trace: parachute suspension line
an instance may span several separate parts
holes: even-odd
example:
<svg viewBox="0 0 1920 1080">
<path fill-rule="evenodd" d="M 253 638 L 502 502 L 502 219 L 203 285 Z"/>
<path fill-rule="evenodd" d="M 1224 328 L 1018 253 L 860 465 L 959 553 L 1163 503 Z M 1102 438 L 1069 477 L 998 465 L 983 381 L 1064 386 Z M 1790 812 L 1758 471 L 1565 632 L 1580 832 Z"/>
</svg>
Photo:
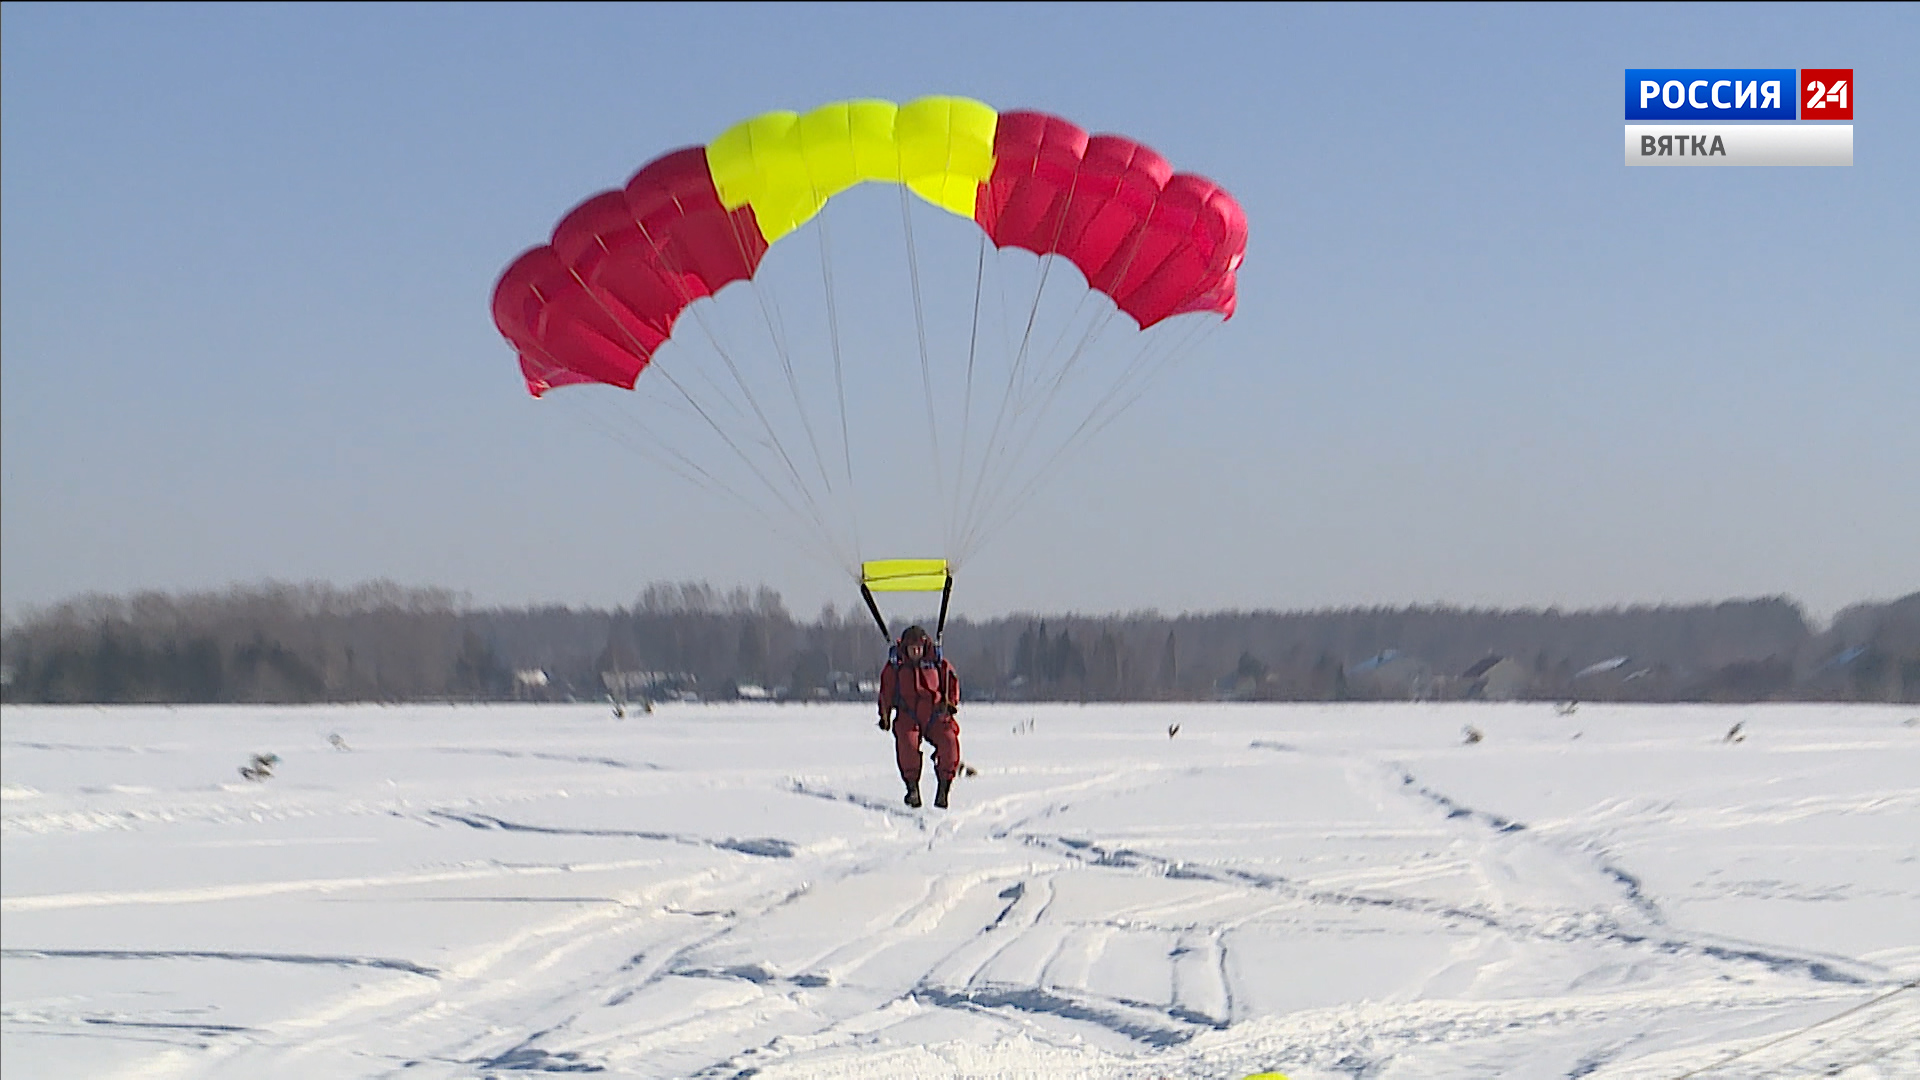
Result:
<svg viewBox="0 0 1920 1080">
<path fill-rule="evenodd" d="M 785 464 L 794 489 L 805 503 L 814 525 L 840 553 L 844 570 L 857 566 L 857 554 L 844 536 L 835 529 L 821 503 L 759 401 L 732 358 L 722 351 L 730 372 L 767 435 L 768 446 Z M 761 311 L 772 345 L 784 371 L 786 382 L 827 493 L 833 490 L 810 418 L 805 407 L 791 359 L 791 352 L 776 297 L 771 302 L 757 275 L 746 279 Z M 743 264 L 750 261 L 746 236 L 739 223 L 731 221 L 729 231 Z M 711 339 L 714 335 L 704 317 L 696 313 Z"/>
<path fill-rule="evenodd" d="M 839 342 L 839 308 L 833 299 L 833 259 L 828 253 L 831 240 L 828 235 L 828 216 L 823 210 L 820 214 L 820 280 L 826 289 L 828 304 L 828 343 L 833 351 L 833 390 L 841 415 L 841 460 L 847 472 L 847 514 L 852 522 L 852 543 L 855 558 L 860 552 L 860 501 L 852 497 L 852 435 L 847 424 L 847 379 Z"/>
<path fill-rule="evenodd" d="M 1132 244 L 1120 266 L 1112 277 L 1116 283 L 1125 281 L 1144 244 L 1147 233 L 1146 225 L 1152 220 L 1161 196 L 1156 194 L 1135 234 Z M 1075 366 L 1087 345 L 1105 330 L 1114 313 L 1109 311 L 1108 318 L 1090 326 L 1072 353 L 1062 365 L 1048 398 L 1049 402 Z M 1056 353 L 1072 324 L 1071 320 L 1062 330 L 1061 339 L 1055 343 Z M 1045 412 L 1046 405 L 1042 404 L 1041 413 Z M 1075 317 L 1079 314 L 1076 308 Z"/>
<path fill-rule="evenodd" d="M 1015 517 L 1040 491 L 1044 482 L 1059 462 L 1080 445 L 1095 436 L 1143 395 L 1157 369 L 1173 359 L 1186 354 L 1195 337 L 1212 332 L 1217 326 L 1202 323 L 1189 328 L 1181 338 L 1173 341 L 1149 343 L 1137 351 L 1135 359 L 1121 379 L 1089 412 L 1072 433 L 1058 445 L 1041 466 L 1034 471 L 1017 494 L 1007 502 L 1002 513 L 983 521 L 981 532 L 973 539 L 977 541 Z M 1112 405 L 1129 381 L 1136 383 L 1129 397 L 1117 406 Z M 1137 374 L 1151 364 L 1156 369 L 1143 377 Z"/>
<path fill-rule="evenodd" d="M 802 476 L 800 470 L 775 430 L 764 408 L 746 380 L 730 351 L 723 347 L 702 313 L 696 308 L 690 306 L 688 310 L 707 333 L 749 408 L 757 419 L 768 440 L 767 446 L 781 461 L 790 480 L 788 487 L 805 505 L 807 513 L 793 512 L 804 519 L 810 517 L 816 527 L 839 548 L 839 540 L 826 520 L 810 486 Z M 716 423 L 711 423 L 715 430 L 756 473 L 765 477 L 757 463 Z"/>
<path fill-rule="evenodd" d="M 747 463 L 749 467 L 782 505 L 787 507 L 789 512 L 799 516 L 798 512 L 781 495 L 777 488 L 755 465 L 751 460 L 712 419 L 700 405 L 673 377 L 671 373 L 661 368 L 661 375 L 671 385 L 675 386 L 687 400 L 694 409 L 736 453 Z M 644 348 L 641 344 L 598 296 L 576 272 L 569 270 L 570 274 L 585 293 L 602 312 L 620 329 L 622 334 L 627 338 L 629 345 L 637 351 L 644 352 Z M 709 340 L 713 342 L 717 351 L 725 355 L 725 351 L 709 328 L 708 334 Z M 642 225 L 640 227 L 641 234 L 658 253 L 659 249 Z M 681 290 L 683 299 L 690 300 L 684 290 Z M 660 367 L 650 359 L 649 366 Z M 636 444 L 626 443 L 631 448 L 637 448 Z M 736 492 L 735 497 L 739 497 Z"/>
<path fill-rule="evenodd" d="M 937 495 L 942 506 L 948 503 L 945 491 L 944 470 L 940 453 L 938 434 L 938 421 L 933 398 L 930 358 L 926 330 L 916 246 L 911 221 L 911 210 L 908 188 L 904 183 L 899 188 L 914 307 L 921 373 L 929 434 L 933 456 Z"/>
<path fill-rule="evenodd" d="M 833 489 L 809 414 L 806 408 L 792 360 L 789 338 L 776 298 L 767 295 L 772 291 L 770 286 L 764 288 L 758 276 L 747 279 L 765 319 L 776 354 L 779 358 L 795 408 L 813 454 L 815 464 L 827 492 L 831 493 Z"/>
<path fill-rule="evenodd" d="M 994 462 L 983 464 L 976 532 L 963 539 L 962 551 L 972 552 L 978 540 L 979 530 L 1004 517 L 1001 511 L 1009 489 L 1019 482 L 1024 462 L 1029 461 L 1032 446 L 1047 428 L 1046 419 L 1052 410 L 1053 400 L 1062 385 L 1067 368 L 1063 368 L 1050 383 L 1047 393 L 1035 404 L 1024 406 L 1014 424 L 1009 425 Z M 1110 319 L 1111 315 L 1084 333 L 1075 351 L 1084 350 Z"/>
<path fill-rule="evenodd" d="M 970 423 L 979 336 L 987 241 L 983 231 L 979 238 L 979 252 L 977 260 L 975 290 L 962 407 L 961 440 L 956 465 L 956 487 L 963 487 L 966 473 L 970 435 Z M 950 505 L 946 540 L 949 551 L 955 548 L 961 529 L 960 507 L 957 502 Z"/>
<path fill-rule="evenodd" d="M 1046 428 L 1045 419 L 1050 413 L 1061 389 L 1088 348 L 1114 320 L 1118 309 L 1112 309 L 1088 322 L 1071 352 L 1053 375 L 1037 403 L 1023 406 L 1016 414 L 1015 423 L 1009 426 L 992 473 L 987 472 L 990 463 L 982 462 L 983 496 L 980 512 L 981 519 L 993 519 L 996 505 L 1004 498 L 1007 488 L 1016 481 L 1020 468 L 1034 442 Z M 1063 330 L 1059 342 L 1065 343 L 1068 334 Z M 1077 321 L 1080 310 L 1078 306 L 1073 317 Z"/>
<path fill-rule="evenodd" d="M 659 372 L 659 376 L 678 391 L 693 409 L 753 474 L 781 506 L 797 520 L 806 521 L 807 515 L 789 499 L 788 494 L 760 466 L 707 410 L 671 373 L 657 364 L 652 364 Z M 832 555 L 830 562 L 843 567 L 847 557 L 836 542 L 837 538 L 831 532 L 821 529 Z"/>
<path fill-rule="evenodd" d="M 634 433 L 637 426 L 630 417 L 611 415 L 604 401 L 590 401 L 585 395 L 560 395 L 585 418 L 585 422 L 624 448 L 665 468 L 693 486 L 723 494 L 758 516 L 772 532 L 811 558 L 829 567 L 839 568 L 839 560 L 813 536 L 792 532 L 788 524 L 768 512 L 765 506 L 748 498 L 679 451 L 637 438 Z"/>
<path fill-rule="evenodd" d="M 1096 435 L 1138 401 L 1161 370 L 1197 349 L 1200 339 L 1211 337 L 1221 324 L 1220 319 L 1193 323 L 1179 338 L 1143 345 L 1119 381 L 1093 407 L 1075 430 L 1058 446 L 997 515 L 990 515 L 963 540 L 960 550 L 964 556 L 973 553 L 985 539 L 1015 517 L 1040 491 L 1043 483 L 1069 452 Z M 1133 383 L 1131 394 L 1115 405 L 1127 383 Z"/>
<path fill-rule="evenodd" d="M 722 360 L 772 442 L 772 448 L 781 457 L 793 479 L 792 488 L 801 494 L 809 512 L 804 514 L 781 493 L 780 486 L 727 431 L 698 399 L 655 358 L 651 364 L 686 400 L 715 434 L 795 518 L 804 521 L 809 517 L 835 553 L 842 568 L 857 564 L 857 559 L 850 556 L 824 518 L 743 376 L 736 361 L 685 287 L 680 275 L 684 272 L 637 219 L 635 224 L 663 265 L 672 271 L 670 277 L 685 306 Z M 710 383 L 725 404 L 738 409 L 730 394 L 719 383 Z M 745 259 L 745 247 L 736 227 L 733 231 L 736 244 Z"/>
<path fill-rule="evenodd" d="M 739 500 L 745 501 L 734 489 L 682 453 L 656 439 L 644 439 L 635 432 L 639 425 L 625 423 L 603 411 L 605 403 L 585 395 L 565 395 L 566 407 L 579 413 L 586 423 L 614 442 L 672 472 L 683 480 L 696 486 L 721 492 Z"/>
<path fill-rule="evenodd" d="M 833 353 L 833 390 L 841 415 L 841 460 L 848 484 L 852 487 L 852 435 L 847 428 L 847 372 L 839 344 L 839 306 L 833 299 L 833 259 L 829 254 L 828 217 L 823 212 L 820 216 L 820 282 L 826 286 L 826 299 L 828 303 L 828 343 Z"/>
<path fill-rule="evenodd" d="M 811 418 L 792 358 L 791 336 L 788 332 L 781 307 L 772 285 L 754 276 L 748 283 L 761 309 L 771 342 L 780 361 L 793 406 L 806 436 L 807 449 L 811 451 L 813 467 L 822 481 L 822 489 L 817 499 L 809 482 L 803 483 L 795 476 L 822 530 L 832 531 L 828 519 L 838 522 L 845 517 L 847 493 L 836 493 L 827 461 Z M 842 569 L 850 569 L 858 564 L 858 531 L 856 527 L 850 540 L 844 532 L 834 531 L 835 542 L 847 553 L 847 565 Z"/>
<path fill-rule="evenodd" d="M 1045 371 L 1041 358 L 1027 364 L 1028 384 L 1011 387 L 1008 399 L 1012 407 L 1003 427 L 996 427 L 994 441 L 984 450 L 967 511 L 969 520 L 991 517 L 995 503 L 1013 480 L 1029 444 L 1041 429 L 1053 399 L 1077 359 L 1110 323 L 1117 309 L 1112 309 L 1103 317 L 1095 314 L 1082 329 L 1072 352 L 1056 371 Z M 1082 295 L 1059 332 L 1052 347 L 1038 354 L 1042 358 L 1058 355 L 1095 294 L 1090 291 Z M 1038 386 L 1048 382 L 1048 393 L 1034 401 Z"/>
<path fill-rule="evenodd" d="M 1104 334 L 1118 310 L 1117 306 L 1103 317 L 1089 323 L 1070 353 L 1054 374 L 1052 382 L 1033 414 L 1019 448 L 1006 457 L 1004 470 L 996 477 L 986 512 L 981 515 L 985 522 L 994 520 L 993 506 L 1000 498 L 1005 484 L 1011 482 L 1032 441 L 1041 430 L 1043 418 L 1049 414 L 1060 392 L 1078 368 L 1090 345 Z M 1088 429 L 1089 422 L 1114 400 L 1133 375 L 1147 351 L 1144 347 L 1102 398 L 1094 404 L 1087 417 L 1035 473 L 1014 497 L 1006 517 L 1010 519 L 1038 488 L 1039 481 L 1050 472 L 1063 453 L 1083 437 L 1089 438 L 1109 422 L 1111 416 Z M 1125 281 L 1143 247 L 1147 228 L 1160 203 L 1157 194 L 1112 280 Z M 1068 319 L 1049 355 L 1056 355 L 1076 324 L 1089 292 Z M 956 557 L 968 555 L 985 534 L 977 531 L 960 543 Z M 1136 392 L 1114 415 L 1128 407 L 1140 395 Z M 989 467 L 983 460 L 981 479 L 985 479 Z"/>
<path fill-rule="evenodd" d="M 1083 348 L 1102 331 L 1117 309 L 1110 310 L 1104 318 L 1097 313 L 1088 319 L 1076 342 L 1074 350 L 1069 352 L 1063 347 L 1097 292 L 1090 290 L 1083 294 L 1056 336 L 1052 345 L 1040 354 L 1043 359 L 1064 355 L 1068 358 L 1051 375 L 1056 386 Z M 1047 381 L 1048 372 L 1036 369 L 1031 375 L 1032 383 L 1024 389 L 1029 390 Z"/>
<path fill-rule="evenodd" d="M 831 552 L 819 547 L 816 539 L 791 534 L 760 504 L 743 496 L 730 485 L 661 440 L 643 441 L 635 435 L 642 430 L 632 415 L 619 415 L 596 395 L 562 395 L 560 399 L 609 439 L 639 456 L 655 462 L 694 486 L 727 495 L 762 518 L 774 532 L 789 540 L 795 540 L 803 552 L 829 565 L 836 563 Z M 793 513 L 797 514 L 774 486 L 767 485 L 770 493 Z M 672 376 L 663 370 L 658 378 L 673 384 Z M 671 408 L 671 402 L 662 401 L 662 407 Z M 696 403 L 693 412 L 701 412 Z"/>
<path fill-rule="evenodd" d="M 1040 277 L 1034 291 L 1020 345 L 1008 370 L 1007 381 L 994 422 L 987 439 L 988 449 L 995 445 L 1028 354 L 1040 305 L 1053 263 L 1043 254 L 1040 258 Z M 1049 249 L 1056 250 L 1077 188 L 1078 172 L 1077 166 L 1074 176 L 1059 210 L 1059 215 Z M 984 465 L 981 472 L 976 475 L 971 493 L 966 500 L 970 515 L 977 502 L 986 471 Z M 989 450 L 983 449 L 983 463 Z"/>
<path fill-rule="evenodd" d="M 987 472 L 987 464 L 994 456 L 1003 428 L 1007 423 L 1022 367 L 1027 353 L 1037 317 L 1038 308 L 1047 283 L 1051 264 L 1042 255 L 1040 277 L 1036 287 L 1020 346 L 1010 364 L 993 424 L 989 431 L 981 451 L 981 470 L 974 475 L 970 491 L 965 500 L 965 516 L 971 519 L 976 511 Z"/>
<path fill-rule="evenodd" d="M 722 355 L 734 380 L 766 435 L 769 447 L 785 465 L 794 490 L 805 504 L 814 524 L 842 554 L 848 568 L 857 565 L 857 557 L 849 552 L 842 536 L 835 531 L 819 499 L 772 422 L 766 410 L 730 354 L 723 350 Z M 784 370 L 788 387 L 814 455 L 815 464 L 829 493 L 831 487 L 812 427 L 803 404 L 776 305 L 772 307 L 757 278 L 750 276 L 747 280 L 763 316 L 770 340 Z M 739 225 L 733 222 L 730 230 L 743 263 L 749 261 L 746 241 Z M 703 328 L 708 330 L 710 338 L 714 336 L 703 315 L 695 311 Z"/>
<path fill-rule="evenodd" d="M 747 281 L 763 317 L 771 343 L 782 367 L 788 389 L 826 493 L 830 495 L 833 489 L 811 420 L 801 393 L 783 320 L 778 308 L 777 298 L 769 299 L 770 288 L 764 289 L 758 276 L 748 276 Z M 834 534 L 826 515 L 810 484 L 800 475 L 801 471 L 749 389 L 743 383 L 742 388 L 762 422 L 774 449 L 787 464 L 797 489 L 807 503 L 817 525 L 839 542 L 842 538 Z M 746 240 L 738 223 L 732 223 L 730 231 L 743 263 L 748 261 Z"/>
<path fill-rule="evenodd" d="M 1187 327 L 1179 337 L 1169 339 L 1163 344 L 1151 343 L 1141 349 L 1116 382 L 1088 413 L 1086 423 L 1094 424 L 1094 433 L 1132 406 L 1145 392 L 1149 384 L 1160 375 L 1161 371 L 1196 351 L 1202 342 L 1212 337 L 1224 322 L 1220 320 L 1200 320 Z M 1117 405 L 1112 404 L 1131 386 L 1131 394 Z M 1109 411 L 1101 417 L 1102 409 Z"/>
<path fill-rule="evenodd" d="M 1084 441 L 1090 440 L 1140 398 L 1163 367 L 1190 352 L 1199 337 L 1209 336 L 1220 325 L 1216 322 L 1194 322 L 1176 337 L 1163 337 L 1142 344 L 1113 385 L 1089 409 L 1076 428 L 1056 446 L 1043 463 L 1029 475 L 1016 494 L 1010 499 L 995 498 L 995 512 L 983 515 L 975 529 L 964 537 L 959 551 L 971 555 L 988 536 L 1013 518 L 1036 496 L 1059 462 Z"/>
<path fill-rule="evenodd" d="M 1035 411 L 1029 434 L 1037 430 L 1040 418 L 1045 416 L 1059 392 L 1077 368 L 1088 347 L 1103 334 L 1118 312 L 1118 307 L 1109 310 L 1104 318 L 1100 317 L 1090 320 L 1071 351 L 1064 351 L 1063 347 L 1087 302 L 1094 295 L 1091 291 L 1082 295 L 1080 303 L 1063 326 L 1052 347 L 1044 356 L 1066 356 L 1053 374 L 1051 383 Z M 1160 198 L 1156 195 L 1124 259 L 1112 276 L 1115 282 L 1124 282 L 1143 245 L 1146 234 L 1145 224 L 1151 220 Z M 1046 380 L 1036 377 L 1036 385 Z M 1014 460 L 1018 460 L 1021 454 L 1015 453 Z"/>
</svg>

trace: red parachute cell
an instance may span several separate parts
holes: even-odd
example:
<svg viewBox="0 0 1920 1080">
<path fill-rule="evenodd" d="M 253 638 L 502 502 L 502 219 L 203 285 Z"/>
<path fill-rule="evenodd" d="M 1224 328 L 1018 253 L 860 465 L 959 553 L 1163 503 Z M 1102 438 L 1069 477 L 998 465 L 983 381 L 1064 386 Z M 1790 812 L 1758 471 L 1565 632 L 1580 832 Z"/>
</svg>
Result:
<svg viewBox="0 0 1920 1080">
<path fill-rule="evenodd" d="M 731 282 L 751 277 L 767 247 L 747 206 L 731 212 L 723 208 L 707 168 L 703 147 L 672 152 L 640 169 L 624 189 L 599 193 L 569 212 L 555 228 L 550 244 L 527 252 L 504 273 L 494 292 L 495 324 L 518 351 L 529 390 L 537 397 L 558 386 L 594 381 L 630 389 L 687 306 Z"/>
<path fill-rule="evenodd" d="M 1060 118 L 1032 112 L 1002 113 L 996 133 L 994 173 L 982 189 L 975 217 L 996 245 L 1067 257 L 1085 274 L 1091 287 L 1108 295 L 1144 329 L 1173 315 L 1211 310 L 1230 318 L 1235 303 L 1235 275 L 1245 249 L 1248 225 L 1237 203 L 1213 182 L 1190 174 L 1175 174 L 1164 158 L 1141 144 L 1112 135 L 1092 136 Z"/>
</svg>

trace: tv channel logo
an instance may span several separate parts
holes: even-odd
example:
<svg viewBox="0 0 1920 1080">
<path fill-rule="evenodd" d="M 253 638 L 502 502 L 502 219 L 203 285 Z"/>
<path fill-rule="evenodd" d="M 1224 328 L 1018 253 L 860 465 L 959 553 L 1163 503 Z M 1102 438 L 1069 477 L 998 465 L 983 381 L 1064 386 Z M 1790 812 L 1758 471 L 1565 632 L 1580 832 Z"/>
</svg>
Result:
<svg viewBox="0 0 1920 1080">
<path fill-rule="evenodd" d="M 1853 164 L 1854 69 L 1756 69 L 1625 69 L 1626 165 L 1849 165 Z M 1843 121 L 1834 124 L 1798 123 L 1794 121 Z"/>
<path fill-rule="evenodd" d="M 1853 120 L 1852 92 L 1853 69 L 1800 69 L 1800 120 Z"/>
<path fill-rule="evenodd" d="M 1761 121 L 1823 120 L 1853 120 L 1853 69 L 1625 69 L 1625 120 L 1647 122 L 1756 120 Z"/>
</svg>

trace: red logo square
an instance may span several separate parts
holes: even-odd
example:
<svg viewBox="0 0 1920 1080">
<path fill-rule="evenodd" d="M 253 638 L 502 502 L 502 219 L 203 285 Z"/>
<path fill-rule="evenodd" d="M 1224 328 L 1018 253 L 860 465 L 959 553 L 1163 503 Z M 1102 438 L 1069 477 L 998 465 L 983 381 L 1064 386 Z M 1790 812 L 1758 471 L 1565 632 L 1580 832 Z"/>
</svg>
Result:
<svg viewBox="0 0 1920 1080">
<path fill-rule="evenodd" d="M 1852 120 L 1854 100 L 1853 69 L 1799 69 L 1800 120 Z"/>
</svg>

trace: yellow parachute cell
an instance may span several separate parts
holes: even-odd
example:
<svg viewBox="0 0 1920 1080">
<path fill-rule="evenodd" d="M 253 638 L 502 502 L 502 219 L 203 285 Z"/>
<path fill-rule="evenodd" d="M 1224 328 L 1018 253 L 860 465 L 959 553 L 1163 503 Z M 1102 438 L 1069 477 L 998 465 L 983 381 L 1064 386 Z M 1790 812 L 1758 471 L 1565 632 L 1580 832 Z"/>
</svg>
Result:
<svg viewBox="0 0 1920 1080">
<path fill-rule="evenodd" d="M 992 174 L 998 113 L 983 103 L 966 98 L 941 96 L 916 99 L 903 105 L 874 99 L 831 103 L 803 115 L 788 111 L 765 113 L 729 128 L 706 148 L 708 166 L 724 207 L 750 206 L 766 242 L 772 243 L 811 219 L 830 198 L 863 181 L 901 183 L 934 205 L 971 220 L 979 187 Z"/>
</svg>

